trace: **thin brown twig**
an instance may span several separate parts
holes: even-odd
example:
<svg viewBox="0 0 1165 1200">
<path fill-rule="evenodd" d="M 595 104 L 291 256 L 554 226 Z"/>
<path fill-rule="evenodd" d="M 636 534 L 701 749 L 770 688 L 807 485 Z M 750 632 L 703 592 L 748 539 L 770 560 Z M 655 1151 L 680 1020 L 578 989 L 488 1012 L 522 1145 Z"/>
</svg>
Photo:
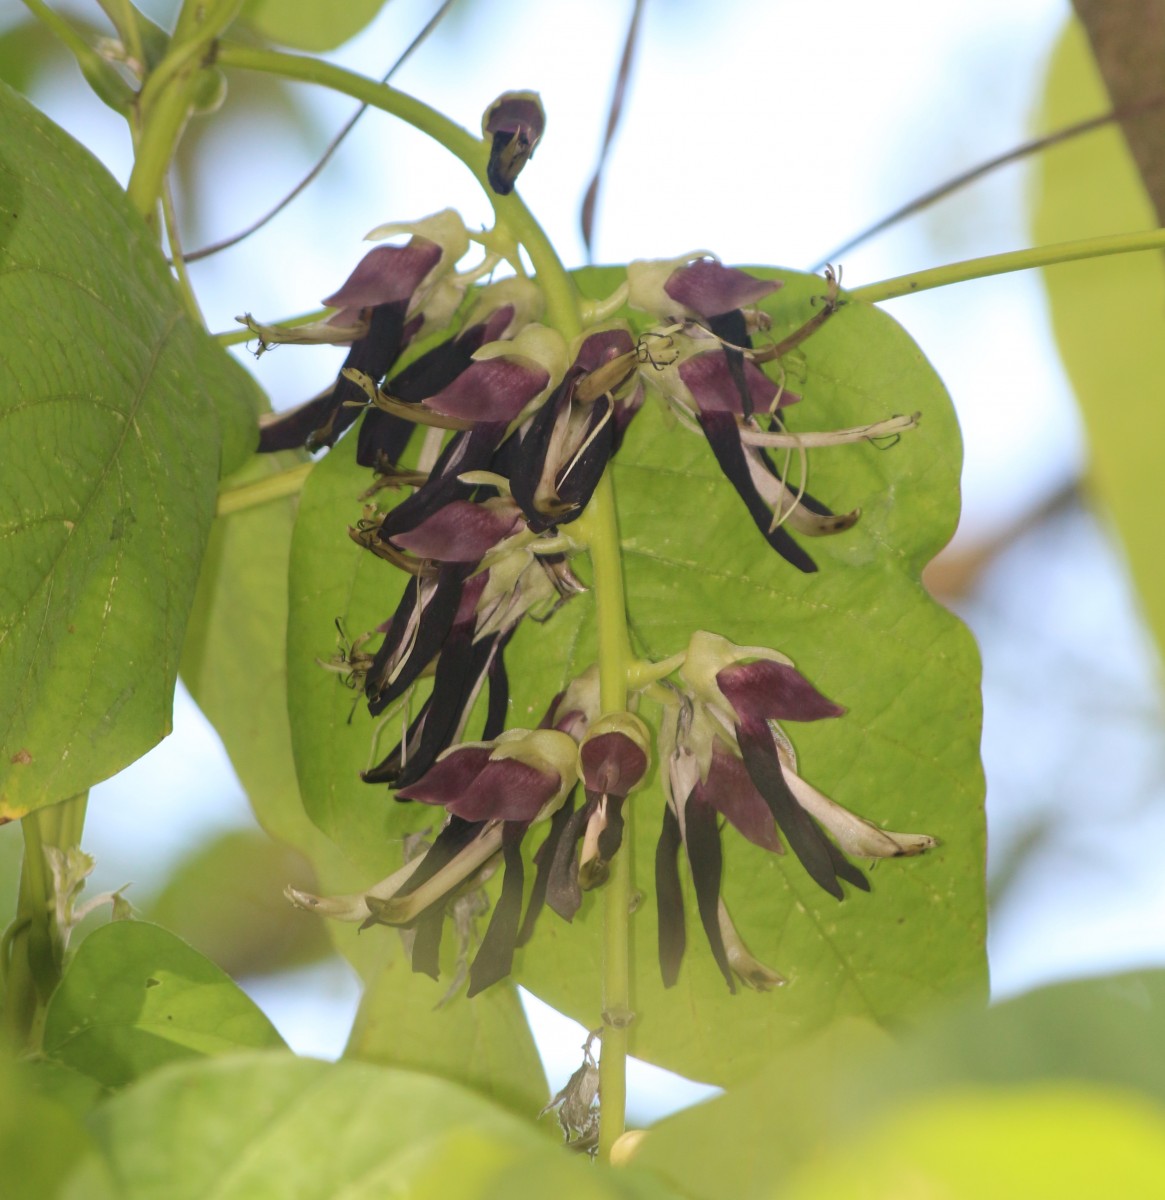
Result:
<svg viewBox="0 0 1165 1200">
<path fill-rule="evenodd" d="M 814 273 L 908 217 L 913 215 L 998 168 L 1083 134 L 1165 104 L 1165 93 L 1067 126 L 1050 134 L 1030 140 L 1007 152 L 987 160 L 931 189 L 902 206 L 860 232 L 825 256 L 810 269 Z"/>
<path fill-rule="evenodd" d="M 272 208 L 243 230 L 227 238 L 210 244 L 186 255 L 186 263 L 197 261 L 234 246 L 256 232 L 276 216 L 305 190 L 321 173 L 344 140 L 367 110 L 370 105 L 362 104 L 336 134 L 312 169 Z M 386 84 L 403 64 L 426 39 L 452 6 L 455 0 L 443 0 L 438 9 L 379 81 Z"/>
<path fill-rule="evenodd" d="M 585 193 L 580 212 L 580 224 L 583 241 L 590 262 L 592 254 L 593 233 L 599 186 L 606 159 L 622 114 L 627 83 L 633 63 L 637 44 L 639 27 L 645 0 L 634 0 L 633 10 L 626 37 L 609 109 L 606 131 L 594 173 Z"/>
</svg>

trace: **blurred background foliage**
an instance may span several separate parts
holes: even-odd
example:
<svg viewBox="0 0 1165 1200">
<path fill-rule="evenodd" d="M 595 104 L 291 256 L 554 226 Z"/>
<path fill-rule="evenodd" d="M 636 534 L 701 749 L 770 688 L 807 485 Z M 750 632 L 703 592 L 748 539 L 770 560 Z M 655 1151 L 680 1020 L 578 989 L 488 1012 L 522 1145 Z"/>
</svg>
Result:
<svg viewBox="0 0 1165 1200">
<path fill-rule="evenodd" d="M 1162 421 L 1162 260 L 1149 254 L 1050 269 L 1046 281 L 1006 276 L 888 305 L 932 359 L 956 399 L 967 447 L 963 527 L 928 575 L 932 591 L 970 623 L 983 651 L 992 899 L 991 958 L 996 994 L 1009 995 L 1054 978 L 1163 961 L 1165 892 L 1153 849 L 1162 839 L 1165 777 L 1156 635 L 1165 634 L 1165 579 L 1160 552 Z M 1111 50 L 1130 29 L 1146 47 L 1165 24 L 1160 0 L 1106 6 L 1119 20 L 1102 25 L 1103 5 L 1079 4 L 1087 35 L 1063 0 L 975 3 L 812 6 L 788 2 L 648 3 L 622 127 L 611 151 L 597 208 L 596 261 L 670 255 L 705 244 L 728 260 L 805 267 L 857 230 L 947 177 L 1036 134 L 1157 94 L 1160 60 Z M 289 990 L 255 981 L 334 959 L 319 925 L 284 906 L 282 884 L 307 879 L 305 861 L 259 835 L 217 742 L 181 694 L 174 737 L 132 769 L 94 790 L 87 841 L 98 858 L 95 891 L 137 881 L 128 896 L 142 913 L 182 934 L 278 1011 Z M 630 6 L 621 0 L 536 6 L 525 0 L 459 0 L 394 81 L 473 128 L 485 103 L 506 87 L 538 87 L 550 113 L 547 134 L 522 188 L 571 265 L 584 261 L 577 209 L 596 160 Z M 457 167 L 417 135 L 369 113 L 312 188 L 256 236 L 191 268 L 211 328 L 229 328 L 237 312 L 275 319 L 311 309 L 348 274 L 365 228 L 454 204 L 472 224 L 486 212 Z M 1161 197 L 1150 194 L 1165 148 L 1131 123 L 1095 132 L 995 173 L 843 257 L 850 285 L 972 255 L 1160 224 Z M 214 120 L 193 120 L 175 162 L 183 245 L 191 250 L 246 226 L 297 182 L 353 109 L 348 100 L 236 73 Z M 438 6 L 416 0 L 321 5 L 312 0 L 250 0 L 239 35 L 317 51 L 379 76 Z M 123 182 L 133 158 L 123 122 L 88 91 L 73 62 L 41 24 L 12 5 L 0 17 L 0 76 L 93 149 Z M 341 966 L 288 985 L 314 999 L 299 1046 L 335 1053 L 355 1000 Z M 325 350 L 247 360 L 278 408 L 302 399 L 335 372 L 336 354 Z M 248 786 L 263 824 L 292 847 L 319 836 L 286 816 L 294 777 L 258 758 Z M 265 613 L 240 614 L 239 677 L 260 678 Z M 20 834 L 0 828 L 0 922 L 13 907 Z M 56 6 L 91 40 L 110 33 L 97 3 L 74 0 Z M 174 6 L 156 2 L 144 7 L 164 27 Z"/>
</svg>

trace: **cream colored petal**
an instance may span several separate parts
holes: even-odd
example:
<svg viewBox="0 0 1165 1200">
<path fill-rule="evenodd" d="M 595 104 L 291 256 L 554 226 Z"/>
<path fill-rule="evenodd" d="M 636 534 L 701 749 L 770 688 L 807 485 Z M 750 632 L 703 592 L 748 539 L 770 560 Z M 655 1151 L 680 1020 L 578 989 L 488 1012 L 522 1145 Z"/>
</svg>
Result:
<svg viewBox="0 0 1165 1200">
<path fill-rule="evenodd" d="M 918 855 L 938 845 L 936 839 L 928 835 L 885 831 L 850 811 L 826 796 L 782 763 L 782 769 L 790 789 L 800 805 L 832 834 L 843 851 L 856 857 L 869 858 L 881 858 Z"/>
</svg>

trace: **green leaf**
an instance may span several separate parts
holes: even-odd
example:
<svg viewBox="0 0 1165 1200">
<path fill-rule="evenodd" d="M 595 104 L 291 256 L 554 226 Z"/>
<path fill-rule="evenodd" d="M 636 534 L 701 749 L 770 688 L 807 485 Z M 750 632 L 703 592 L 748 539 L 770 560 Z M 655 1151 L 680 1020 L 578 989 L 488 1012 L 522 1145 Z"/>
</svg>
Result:
<svg viewBox="0 0 1165 1200">
<path fill-rule="evenodd" d="M 0 1052 L 0 1160 L 3 1164 L 5 1195 L 13 1200 L 43 1200 L 48 1197 L 73 1196 L 103 1200 L 114 1195 L 97 1162 L 85 1163 L 85 1159 L 96 1159 L 96 1144 L 79 1119 L 68 1107 L 42 1092 L 35 1084 L 32 1072 L 27 1066 L 10 1062 L 6 1053 Z M 87 1191 L 65 1190 L 67 1181 L 72 1177 L 74 1185 L 83 1169 Z"/>
<path fill-rule="evenodd" d="M 872 874 L 873 896 L 853 894 L 841 905 L 813 885 L 791 854 L 779 859 L 726 832 L 724 896 L 741 933 L 755 954 L 791 980 L 777 993 L 728 995 L 690 907 L 688 953 L 677 987 L 665 991 L 659 980 L 653 899 L 633 915 L 634 999 L 633 1053 L 693 1077 L 724 1083 L 751 1074 L 758 1060 L 840 1016 L 863 1016 L 888 1026 L 916 1016 L 945 997 L 985 993 L 982 778 L 979 762 L 978 656 L 967 630 L 927 596 L 918 579 L 923 566 L 948 539 L 957 520 L 960 440 L 948 396 L 916 346 L 892 320 L 871 306 L 850 303 L 786 361 L 787 385 L 805 396 L 787 419 L 794 430 L 844 427 L 918 409 L 922 424 L 890 448 L 859 444 L 811 452 L 813 494 L 842 511 L 860 505 L 864 515 L 855 530 L 812 543 L 820 573 L 801 576 L 768 549 L 701 438 L 669 424 L 652 403 L 636 419 L 614 466 L 632 638 L 642 653 L 659 659 L 684 649 L 693 629 L 710 629 L 744 645 L 768 645 L 786 652 L 825 694 L 848 708 L 844 719 L 789 727 L 805 776 L 818 788 L 882 826 L 936 835 L 942 845 L 923 858 L 882 862 Z M 364 887 L 399 864 L 391 841 L 434 818 L 360 782 L 357 771 L 382 757 L 399 733 L 399 716 L 374 748 L 372 727 L 341 682 L 315 665 L 335 651 L 334 619 L 353 635 L 375 628 L 391 614 L 404 583 L 399 573 L 344 540 L 368 481 L 343 442 L 315 470 L 304 493 L 292 551 L 289 678 L 297 770 L 308 815 L 369 871 Z M 600 1018 L 601 896 L 593 894 L 569 927 L 548 912 L 516 962 L 515 979 L 591 1029 Z M 572 601 L 543 626 L 526 621 L 507 651 L 511 725 L 537 725 L 556 691 L 596 658 L 592 602 L 585 596 Z M 630 800 L 636 886 L 649 895 L 663 803 L 658 780 Z M 810 319 L 822 280 L 780 272 L 786 286 L 767 303 L 777 337 Z M 612 293 L 622 273 L 610 268 L 578 273 L 581 288 L 594 298 Z"/>
<path fill-rule="evenodd" d="M 95 930 L 80 944 L 48 1006 L 44 1035 L 44 1053 L 110 1087 L 119 1087 L 165 1063 L 243 1048 L 281 1047 L 282 1040 L 265 1016 L 223 971 L 178 938 L 155 925 L 136 921 L 117 921 Z"/>
<path fill-rule="evenodd" d="M 744 1200 L 781 1194 L 803 1168 L 815 1179 L 821 1157 L 833 1156 L 852 1165 L 861 1159 L 856 1147 L 887 1146 L 904 1173 L 932 1143 L 916 1126 L 931 1109 L 945 1113 L 933 1136 L 946 1147 L 960 1106 L 967 1097 L 991 1097 L 974 1119 L 983 1123 L 983 1143 L 966 1131 L 963 1140 L 987 1158 L 989 1142 L 1003 1155 L 1006 1125 L 991 1115 L 1007 1113 L 1036 1142 L 1044 1131 L 1044 1101 L 1028 1109 L 1024 1097 L 1096 1097 L 1098 1122 L 1108 1125 L 1109 1095 L 1165 1103 L 1165 1062 L 1144 1047 L 1158 1045 L 1165 1034 L 1165 972 L 1146 972 L 1048 987 L 986 1010 L 964 1008 L 939 1018 L 905 1040 L 893 1041 L 868 1024 L 843 1024 L 767 1062 L 755 1078 L 728 1090 L 725 1095 L 658 1123 L 642 1146 L 636 1162 L 683 1187 L 696 1200 Z M 1077 1148 L 1104 1163 L 1089 1137 L 1077 1146 L 1062 1145 L 1068 1162 Z M 708 1154 L 709 1147 L 748 1146 L 748 1153 Z M 875 1155 L 867 1160 L 874 1172 L 888 1168 L 891 1161 Z M 983 1195 L 997 1190 L 989 1188 L 950 1194 Z M 1072 1188 L 1058 1194 L 1088 1194 L 1088 1188 Z M 881 1123 L 884 1117 L 899 1131 L 893 1134 Z M 928 1156 L 926 1170 L 943 1168 Z M 961 1156 L 941 1156 L 953 1167 Z M 1052 1160 L 1041 1153 L 1034 1157 L 1046 1166 Z M 912 1124 L 916 1130 L 908 1138 L 901 1130 Z M 1116 1186 L 1101 1191 L 1123 1194 Z M 885 1194 L 871 1184 L 871 1195 Z M 1070 1108 L 1064 1119 L 1076 1121 Z"/>
<path fill-rule="evenodd" d="M 1057 1200 L 1065 1196 L 1126 1196 L 1155 1194 L 1165 1188 L 1165 1120 L 1159 1107 L 1118 1092 L 1091 1087 L 1038 1087 L 1018 1093 L 962 1089 L 932 1097 L 879 1122 L 856 1139 L 830 1140 L 780 1191 L 781 1200 L 817 1200 L 850 1194 L 857 1179 L 864 1195 L 882 1197 L 904 1195 L 941 1196 L 946 1200 L 976 1200 L 989 1195 L 1025 1196 L 1029 1200 Z"/>
<path fill-rule="evenodd" d="M 346 0 L 342 6 L 323 6 L 316 0 L 247 0 L 240 18 L 259 34 L 277 43 L 305 51 L 316 52 L 335 49 L 370 24 L 388 0 Z"/>
<path fill-rule="evenodd" d="M 447 977 L 437 982 L 413 972 L 396 936 L 391 938 L 384 963 L 370 973 L 345 1055 L 387 1065 L 421 1070 L 461 1084 L 530 1119 L 547 1103 L 549 1092 L 539 1056 L 515 988 L 507 982 L 472 1000 L 459 993 L 438 1008 L 451 982 Z"/>
<path fill-rule="evenodd" d="M 218 1200 L 257 1200 L 294 1195 L 299 1200 L 375 1200 L 390 1195 L 426 1200 L 547 1195 L 573 1200 L 674 1195 L 641 1173 L 599 1169 L 547 1144 L 531 1127 L 460 1087 L 431 1077 L 354 1062 L 330 1064 L 273 1054 L 253 1054 L 179 1066 L 157 1073 L 106 1103 L 91 1123 L 126 1200 L 193 1200 L 212 1195 Z"/>
<path fill-rule="evenodd" d="M 1116 524 L 1147 619 L 1160 647 L 1165 647 L 1165 563 L 1160 552 L 1160 447 L 1165 439 L 1165 411 L 1160 402 L 1160 382 L 1165 373 L 1165 345 L 1160 332 L 1165 306 L 1165 259 L 1157 252 L 1114 256 L 1050 268 L 1044 272 L 1057 344 L 1080 405 L 1088 436 L 1090 482 Z M 1036 169 L 1037 190 L 1033 218 L 1034 240 L 1049 243 L 1155 227 L 1154 211 L 1124 138 L 1115 126 L 1061 144 L 1041 154 Z M 1108 110 L 1110 105 L 1083 31 L 1074 19 L 1063 33 L 1050 64 L 1038 129 L 1053 130 Z"/>
<path fill-rule="evenodd" d="M 181 675 L 197 704 L 218 731 L 260 824 L 274 837 L 312 857 L 318 871 L 344 862 L 338 853 L 327 859 L 331 845 L 304 815 L 294 768 L 287 712 L 286 631 L 288 557 L 297 501 L 285 498 L 215 519 L 196 593 L 181 660 Z M 257 456 L 225 482 L 226 489 L 257 483 L 301 461 L 291 454 Z"/>
<path fill-rule="evenodd" d="M 9 454 L 0 509 L 0 692 L 7 700 L 0 721 L 0 817 L 9 819 L 83 791 L 138 757 L 169 731 L 177 659 L 211 517 L 219 471 L 233 469 L 253 445 L 256 389 L 242 370 L 188 318 L 157 246 L 114 182 L 87 152 L 15 94 L 0 87 L 0 325 L 5 331 L 5 353 L 0 365 L 0 436 Z"/>
<path fill-rule="evenodd" d="M 330 954 L 333 949 L 322 920 L 294 910 L 282 893 L 287 885 L 311 891 L 317 885 L 309 865 L 299 853 L 274 841 L 259 830 L 228 830 L 211 841 L 198 846 L 173 869 L 162 891 L 144 906 L 144 916 L 182 938 L 233 977 L 250 976 L 298 967 Z"/>
</svg>

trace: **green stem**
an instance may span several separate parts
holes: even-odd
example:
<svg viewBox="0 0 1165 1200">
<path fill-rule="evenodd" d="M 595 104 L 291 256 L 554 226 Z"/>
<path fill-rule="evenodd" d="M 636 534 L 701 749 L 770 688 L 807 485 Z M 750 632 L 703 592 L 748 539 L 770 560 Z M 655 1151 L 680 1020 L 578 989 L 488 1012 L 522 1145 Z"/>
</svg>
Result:
<svg viewBox="0 0 1165 1200">
<path fill-rule="evenodd" d="M 1103 236 L 977 258 L 893 278 L 846 291 L 848 299 L 874 303 L 921 291 L 980 278 L 1081 260 L 1142 251 L 1165 249 L 1165 228 L 1144 232 Z"/>
<path fill-rule="evenodd" d="M 257 481 L 223 490 L 219 493 L 216 506 L 216 516 L 225 516 L 259 506 L 272 501 L 296 494 L 302 490 L 307 478 L 314 466 L 314 462 L 307 462 Z"/>
<path fill-rule="evenodd" d="M 189 315 L 199 328 L 205 328 L 205 321 L 192 284 L 183 254 L 178 226 L 177 215 L 173 202 L 171 189 L 164 176 L 163 178 L 160 197 L 165 231 L 170 253 L 170 257 L 183 301 Z"/>
<path fill-rule="evenodd" d="M 525 245 L 546 298 L 548 322 L 569 338 L 579 333 L 580 325 L 577 294 L 550 241 L 516 192 L 501 197 L 490 189 L 486 173 L 489 151 L 485 143 L 430 106 L 392 87 L 310 57 L 227 44 L 219 47 L 216 61 L 220 66 L 253 70 L 327 87 L 388 113 L 432 137 L 471 170 L 493 205 L 497 220 Z"/>
<path fill-rule="evenodd" d="M 644 660 L 638 660 L 631 663 L 628 669 L 628 682 L 630 689 L 639 690 L 666 678 L 666 677 L 682 667 L 686 659 L 686 651 L 682 651 L 666 659 L 655 662 Z"/>
<path fill-rule="evenodd" d="M 243 0 L 186 0 L 178 19 L 170 50 L 147 79 L 139 98 L 138 109 L 141 125 L 135 153 L 135 162 L 127 188 L 127 196 L 134 207 L 148 223 L 153 224 L 166 173 L 190 113 L 200 71 L 212 57 L 215 40 L 236 16 Z"/>
<path fill-rule="evenodd" d="M 85 794 L 36 811 L 21 820 L 25 846 L 19 889 L 17 912 L 10 933 L 5 936 L 8 958 L 0 1026 L 13 1046 L 37 1050 L 45 1007 L 60 978 L 63 944 L 56 926 L 53 882 L 44 848 L 51 845 L 66 850 L 79 844 L 87 799 Z"/>
<path fill-rule="evenodd" d="M 600 1118 L 599 1155 L 609 1161 L 612 1145 L 624 1131 L 626 1114 L 626 1066 L 630 1025 L 634 1014 L 631 1006 L 629 925 L 632 893 L 631 810 L 625 807 L 624 851 L 614 856 L 605 889 L 602 1009 L 602 1051 L 600 1059 Z M 609 470 L 604 475 L 580 521 L 580 535 L 588 545 L 594 573 L 599 648 L 600 706 L 604 713 L 623 711 L 627 708 L 629 670 L 633 659 L 628 635 L 623 574 L 613 487 Z"/>
<path fill-rule="evenodd" d="M 248 342 L 257 338 L 257 333 L 245 326 L 239 329 L 219 332 L 211 335 L 220 346 L 227 347 Z M 280 327 L 293 328 L 322 320 L 335 310 L 322 308 L 311 312 L 280 320 L 271 323 Z"/>
</svg>

